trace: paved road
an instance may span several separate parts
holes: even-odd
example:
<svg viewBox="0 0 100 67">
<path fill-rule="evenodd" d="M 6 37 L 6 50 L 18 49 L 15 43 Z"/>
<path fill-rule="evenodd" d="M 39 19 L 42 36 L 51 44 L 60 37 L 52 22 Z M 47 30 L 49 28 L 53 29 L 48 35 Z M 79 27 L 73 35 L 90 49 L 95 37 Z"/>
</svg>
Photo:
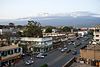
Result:
<svg viewBox="0 0 100 67">
<path fill-rule="evenodd" d="M 46 63 L 50 66 L 48 67 L 62 67 L 62 65 L 63 65 L 73 57 L 76 56 L 71 53 L 73 52 L 68 53 L 64 52 L 65 53 L 62 53 L 57 49 L 53 51 L 48 53 L 48 57 L 47 55 L 44 59 L 41 59 L 35 58 L 34 62 L 35 60 L 34 64 L 30 65 L 26 65 L 24 64 L 24 60 L 22 60 L 16 65 L 14 66 L 17 67 L 39 67 L 43 64 Z M 70 45 L 66 44 L 68 48 L 69 49 L 73 50 L 76 49 L 79 55 L 79 51 L 81 47 L 85 46 L 88 42 L 90 40 L 84 41 L 82 41 L 86 39 L 85 38 L 81 38 L 80 40 L 75 40 L 76 44 L 81 43 L 79 42 L 83 43 L 79 46 L 75 48 L 75 46 L 74 45 Z M 26 59 L 30 58 L 28 57 L 24 58 Z"/>
</svg>

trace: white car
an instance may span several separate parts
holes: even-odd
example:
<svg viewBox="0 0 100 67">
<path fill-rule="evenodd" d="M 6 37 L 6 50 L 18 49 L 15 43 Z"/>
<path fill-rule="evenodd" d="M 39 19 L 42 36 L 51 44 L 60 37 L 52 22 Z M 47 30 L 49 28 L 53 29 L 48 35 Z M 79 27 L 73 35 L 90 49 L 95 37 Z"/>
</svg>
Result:
<svg viewBox="0 0 100 67">
<path fill-rule="evenodd" d="M 42 53 L 39 54 L 35 57 L 38 58 L 44 58 L 44 55 L 43 57 Z"/>
<path fill-rule="evenodd" d="M 65 52 L 65 49 L 61 49 L 61 52 Z"/>
<path fill-rule="evenodd" d="M 64 50 L 67 50 L 67 47 L 65 47 Z"/>
<path fill-rule="evenodd" d="M 29 65 L 34 63 L 34 61 L 33 60 L 29 60 L 24 63 L 27 65 Z"/>
</svg>

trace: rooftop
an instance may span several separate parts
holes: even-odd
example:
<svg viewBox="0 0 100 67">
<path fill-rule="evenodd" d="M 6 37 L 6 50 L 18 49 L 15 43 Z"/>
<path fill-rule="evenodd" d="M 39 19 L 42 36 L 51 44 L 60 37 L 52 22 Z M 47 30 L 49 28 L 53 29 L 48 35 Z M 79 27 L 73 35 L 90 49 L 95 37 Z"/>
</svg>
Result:
<svg viewBox="0 0 100 67">
<path fill-rule="evenodd" d="M 100 45 L 95 45 L 91 44 L 93 45 L 89 45 L 81 49 L 91 50 L 95 50 L 94 49 L 98 51 L 100 51 Z"/>
<path fill-rule="evenodd" d="M 18 48 L 18 46 L 16 45 L 10 45 L 8 46 L 0 47 L 0 51 L 5 51 L 11 49 Z"/>
<path fill-rule="evenodd" d="M 19 40 L 24 41 L 47 41 L 52 40 L 52 37 L 47 37 L 39 38 L 27 37 L 20 37 L 21 39 Z"/>
<path fill-rule="evenodd" d="M 94 66 L 90 66 L 92 65 L 86 64 L 78 63 L 74 62 L 70 67 L 96 67 Z"/>
</svg>

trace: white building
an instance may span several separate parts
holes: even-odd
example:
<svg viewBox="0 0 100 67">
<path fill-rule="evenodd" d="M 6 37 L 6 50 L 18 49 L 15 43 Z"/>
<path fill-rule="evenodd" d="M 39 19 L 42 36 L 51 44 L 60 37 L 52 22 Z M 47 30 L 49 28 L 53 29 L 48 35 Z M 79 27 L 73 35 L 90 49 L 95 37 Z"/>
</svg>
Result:
<svg viewBox="0 0 100 67">
<path fill-rule="evenodd" d="M 81 37 L 82 37 L 88 34 L 88 31 L 78 31 L 78 35 Z"/>
<path fill-rule="evenodd" d="M 43 37 L 44 37 L 51 36 L 49 37 L 56 36 L 66 36 L 66 34 L 54 33 L 43 33 Z"/>
<path fill-rule="evenodd" d="M 26 37 L 21 37 L 20 39 L 21 43 L 26 43 L 26 44 L 30 50 L 36 52 L 44 52 L 48 51 L 52 49 L 52 37 L 46 37 L 40 38 Z M 30 49 L 30 48 L 31 48 L 32 49 Z"/>
<path fill-rule="evenodd" d="M 0 29 L 0 33 L 1 35 L 7 32 L 7 33 L 12 31 L 9 29 Z"/>
<path fill-rule="evenodd" d="M 94 34 L 94 38 L 93 38 L 96 43 L 100 43 L 100 25 L 96 25 L 98 26 L 95 26 Z"/>
<path fill-rule="evenodd" d="M 1 35 L 7 33 L 12 33 L 13 34 L 17 32 L 17 30 L 12 28 L 8 29 L 6 28 L 2 28 L 4 29 L 0 29 L 0 33 Z"/>
</svg>

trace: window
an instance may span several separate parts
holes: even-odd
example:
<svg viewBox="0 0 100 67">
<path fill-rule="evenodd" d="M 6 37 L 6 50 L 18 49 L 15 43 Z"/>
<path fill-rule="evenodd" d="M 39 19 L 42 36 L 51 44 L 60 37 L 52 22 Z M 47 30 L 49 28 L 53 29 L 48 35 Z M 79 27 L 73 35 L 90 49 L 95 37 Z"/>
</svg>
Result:
<svg viewBox="0 0 100 67">
<path fill-rule="evenodd" d="M 21 49 L 20 48 L 16 48 L 15 51 L 15 53 L 19 53 Z"/>
<path fill-rule="evenodd" d="M 7 51 L 2 51 L 1 56 L 7 56 Z"/>
<path fill-rule="evenodd" d="M 8 55 L 10 55 L 10 50 L 8 50 Z"/>
<path fill-rule="evenodd" d="M 17 53 L 17 49 L 15 49 L 15 53 Z"/>
<path fill-rule="evenodd" d="M 1 67 L 1 60 L 0 62 L 0 67 Z"/>
<path fill-rule="evenodd" d="M 13 54 L 13 50 L 10 50 L 10 53 Z"/>
<path fill-rule="evenodd" d="M 1 50 L 0 52 L 0 58 L 1 56 Z"/>
<path fill-rule="evenodd" d="M 20 50 L 22 49 L 18 48 L 18 52 L 22 51 Z"/>
<path fill-rule="evenodd" d="M 99 29 L 96 29 L 95 32 L 99 32 Z"/>
<path fill-rule="evenodd" d="M 10 55 L 13 54 L 13 50 L 8 50 L 8 54 Z"/>
<path fill-rule="evenodd" d="M 96 37 L 99 37 L 99 35 L 96 35 Z"/>
<path fill-rule="evenodd" d="M 96 39 L 96 41 L 99 41 L 99 39 Z"/>
</svg>

